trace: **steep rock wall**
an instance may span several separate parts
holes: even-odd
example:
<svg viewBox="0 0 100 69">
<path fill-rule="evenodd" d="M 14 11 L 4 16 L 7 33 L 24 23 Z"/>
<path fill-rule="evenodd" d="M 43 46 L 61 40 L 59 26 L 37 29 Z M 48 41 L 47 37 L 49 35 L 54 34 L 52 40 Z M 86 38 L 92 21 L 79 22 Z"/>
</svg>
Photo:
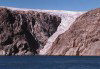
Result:
<svg viewBox="0 0 100 69">
<path fill-rule="evenodd" d="M 38 53 L 39 49 L 43 47 L 46 43 L 48 38 L 57 30 L 57 28 L 61 22 L 61 18 L 57 16 L 48 14 L 46 13 L 35 11 L 24 11 L 12 10 L 5 8 L 0 8 L 0 55 L 34 55 Z"/>
</svg>

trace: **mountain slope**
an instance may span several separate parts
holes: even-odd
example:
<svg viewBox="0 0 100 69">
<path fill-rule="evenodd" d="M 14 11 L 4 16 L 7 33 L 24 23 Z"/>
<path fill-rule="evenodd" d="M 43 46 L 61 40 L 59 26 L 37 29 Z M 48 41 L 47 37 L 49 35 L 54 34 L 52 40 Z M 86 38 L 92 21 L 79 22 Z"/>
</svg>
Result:
<svg viewBox="0 0 100 69">
<path fill-rule="evenodd" d="M 100 56 L 100 8 L 96 8 L 98 9 L 92 10 L 82 15 L 75 20 L 75 21 L 67 31 L 59 36 L 58 37 L 46 53 L 46 55 L 67 55 L 82 56 Z"/>
</svg>

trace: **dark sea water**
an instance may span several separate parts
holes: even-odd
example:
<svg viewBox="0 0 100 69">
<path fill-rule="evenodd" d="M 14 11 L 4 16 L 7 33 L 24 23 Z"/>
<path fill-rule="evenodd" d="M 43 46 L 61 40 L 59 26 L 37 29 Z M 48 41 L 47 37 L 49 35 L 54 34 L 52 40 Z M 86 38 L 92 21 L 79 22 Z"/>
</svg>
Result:
<svg viewBox="0 0 100 69">
<path fill-rule="evenodd" d="M 87 57 L 89 56 L 85 57 L 80 56 L 82 57 L 76 56 L 1 56 L 0 59 L 0 69 L 100 69 L 100 57 Z"/>
</svg>

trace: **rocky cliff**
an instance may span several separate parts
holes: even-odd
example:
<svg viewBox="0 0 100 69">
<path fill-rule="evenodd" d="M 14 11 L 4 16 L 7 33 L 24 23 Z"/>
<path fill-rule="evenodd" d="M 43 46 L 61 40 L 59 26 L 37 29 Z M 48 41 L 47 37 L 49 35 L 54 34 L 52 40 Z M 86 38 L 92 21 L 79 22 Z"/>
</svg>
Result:
<svg viewBox="0 0 100 69">
<path fill-rule="evenodd" d="M 49 49 L 50 50 L 46 51 L 46 55 L 67 55 L 82 56 L 100 56 L 100 8 L 94 10 L 92 10 L 82 15 L 75 20 L 75 21 L 67 31 L 59 36 L 58 37 Z"/>
<path fill-rule="evenodd" d="M 38 53 L 39 49 L 41 49 L 46 43 L 48 39 L 57 29 L 57 28 L 61 22 L 61 18 L 55 15 L 52 15 L 45 12 L 43 13 L 44 12 L 32 11 L 31 10 L 29 11 L 13 10 L 5 8 L 0 8 L 0 55 L 34 55 Z"/>
</svg>

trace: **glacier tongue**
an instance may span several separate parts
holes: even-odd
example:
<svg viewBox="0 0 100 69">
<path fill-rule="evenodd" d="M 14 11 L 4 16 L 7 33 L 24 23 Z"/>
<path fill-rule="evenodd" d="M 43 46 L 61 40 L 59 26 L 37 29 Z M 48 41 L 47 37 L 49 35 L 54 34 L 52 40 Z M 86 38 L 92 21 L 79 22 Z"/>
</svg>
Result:
<svg viewBox="0 0 100 69">
<path fill-rule="evenodd" d="M 77 17 L 86 12 L 80 12 L 66 11 L 51 11 L 51 13 L 49 14 L 58 15 L 60 17 L 61 17 L 62 20 L 61 21 L 60 25 L 59 25 L 57 30 L 48 40 L 46 44 L 43 49 L 41 49 L 39 54 L 41 55 L 45 55 L 48 53 L 46 53 L 50 48 L 52 45 L 52 44 L 59 35 L 63 33 L 67 30 L 68 30 L 71 25 L 75 20 Z M 50 12 L 50 11 L 49 10 L 49 12 Z"/>
</svg>

